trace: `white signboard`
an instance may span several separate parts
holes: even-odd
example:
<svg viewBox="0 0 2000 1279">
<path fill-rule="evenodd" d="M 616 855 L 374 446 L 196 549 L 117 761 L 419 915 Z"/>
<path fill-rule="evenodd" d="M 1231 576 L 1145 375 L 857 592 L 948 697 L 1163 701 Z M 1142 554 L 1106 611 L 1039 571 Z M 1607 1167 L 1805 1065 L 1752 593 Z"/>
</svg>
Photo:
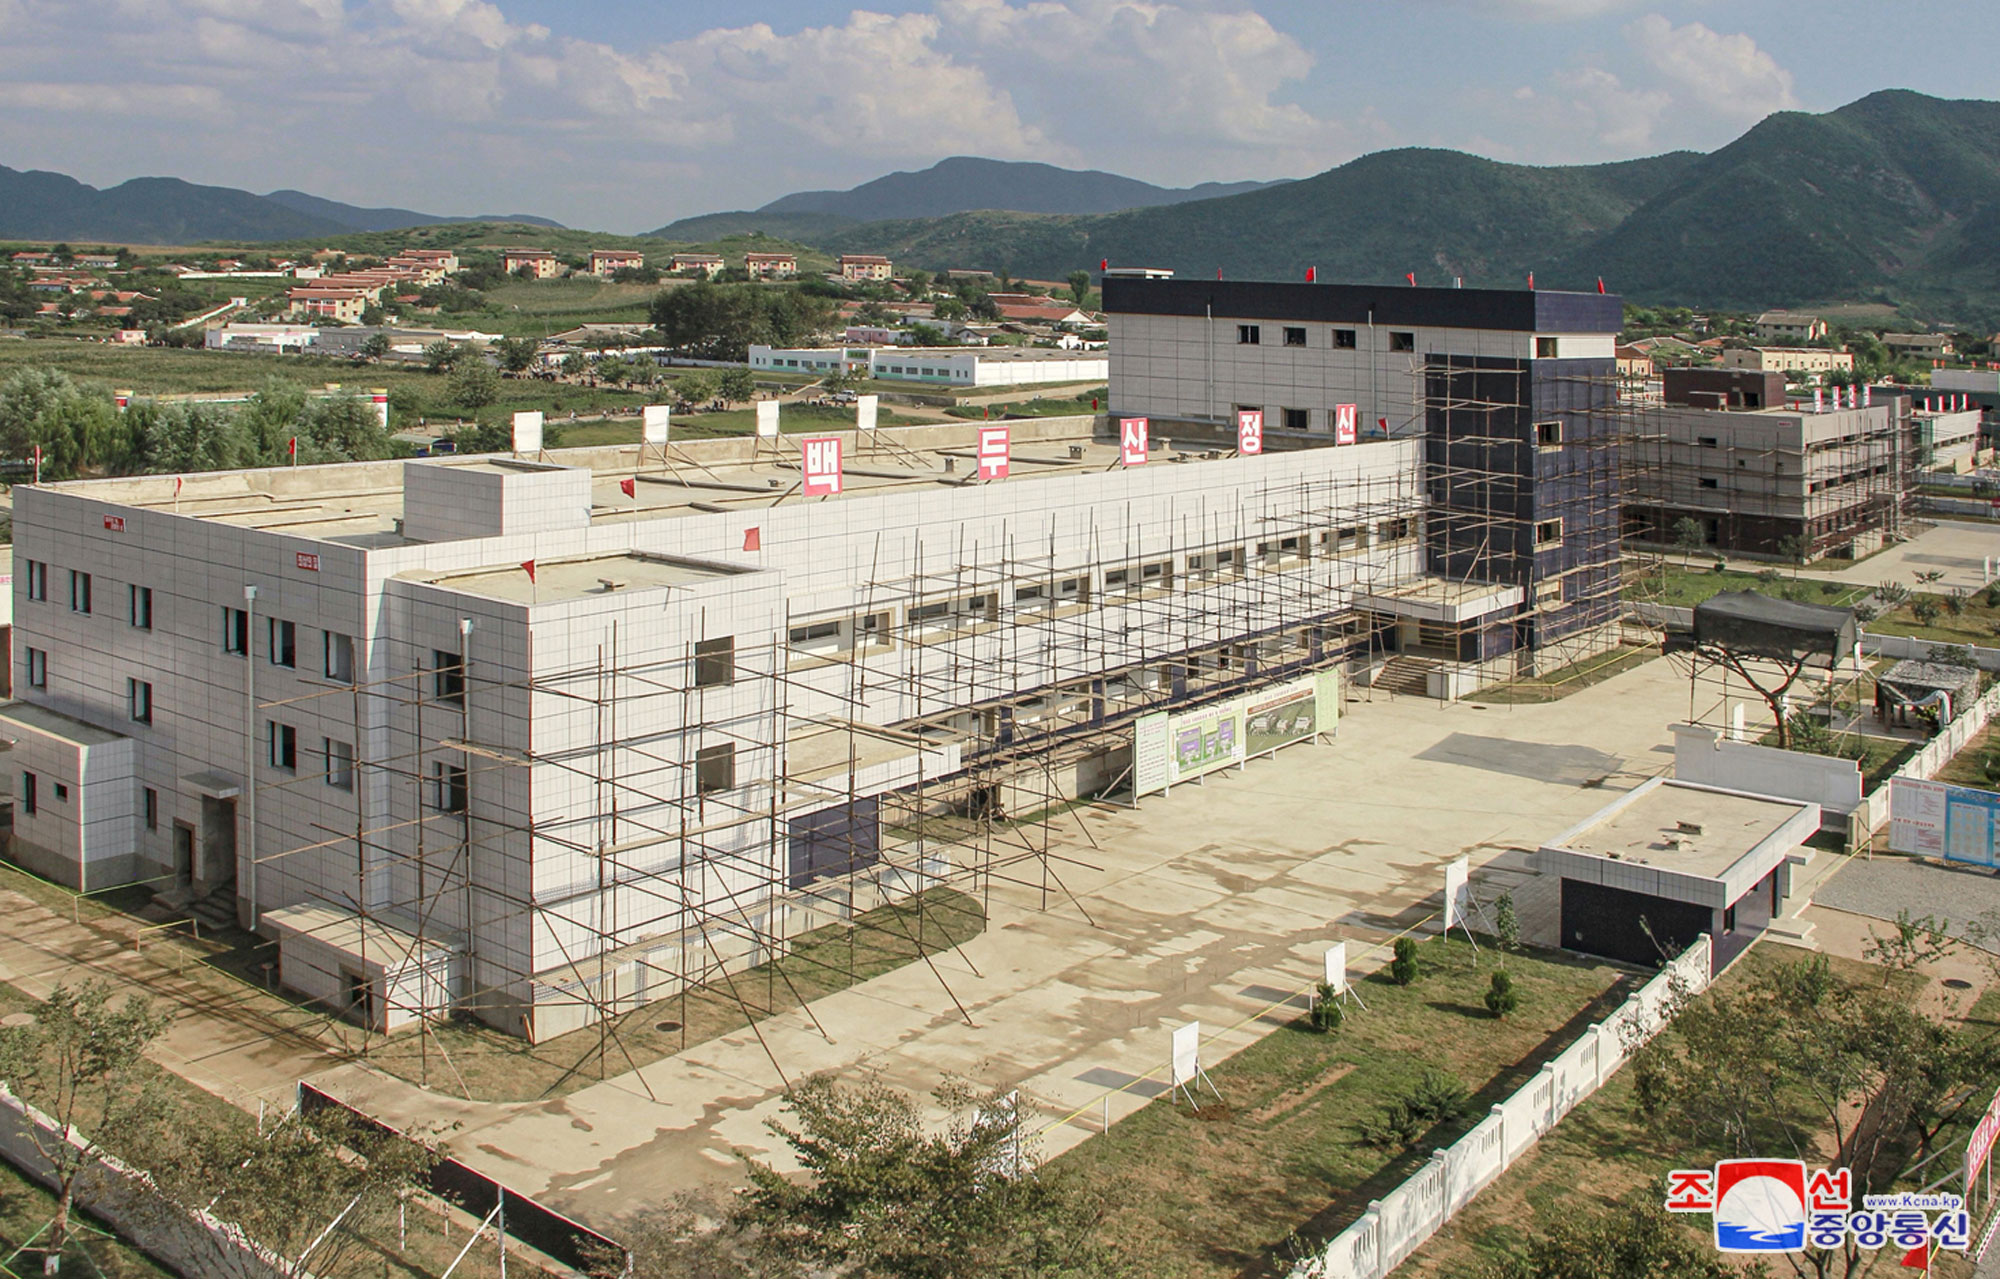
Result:
<svg viewBox="0 0 2000 1279">
<path fill-rule="evenodd" d="M 1335 944 L 1324 953 L 1324 984 L 1336 995 L 1345 993 L 1347 988 L 1347 943 L 1343 941 Z"/>
<path fill-rule="evenodd" d="M 803 493 L 807 496 L 830 496 L 839 494 L 842 490 L 841 440 L 837 437 L 821 437 L 802 440 Z"/>
<path fill-rule="evenodd" d="M 779 433 L 779 402 L 774 399 L 756 402 L 756 433 L 758 437 L 775 438 Z"/>
<path fill-rule="evenodd" d="M 1454 926 L 1464 926 L 1470 903 L 1469 872 L 1469 857 L 1462 856 L 1445 866 L 1444 907 L 1444 928 L 1447 930 Z"/>
<path fill-rule="evenodd" d="M 1148 418 L 1125 418 L 1120 420 L 1121 444 L 1121 464 L 1126 467 L 1142 465 L 1148 461 Z"/>
<path fill-rule="evenodd" d="M 1337 445 L 1352 444 L 1357 440 L 1358 405 L 1353 404 L 1338 404 L 1335 410 L 1335 440 Z"/>
<path fill-rule="evenodd" d="M 879 396 L 874 394 L 865 394 L 856 399 L 857 429 L 861 431 L 874 431 L 878 425 Z"/>
<path fill-rule="evenodd" d="M 1174 1028 L 1171 1043 L 1171 1083 L 1173 1087 L 1190 1086 L 1196 1082 L 1200 1068 L 1199 1053 L 1200 1025 L 1198 1021 Z"/>
<path fill-rule="evenodd" d="M 1135 795 L 1142 796 L 1163 790 L 1170 784 L 1171 760 L 1171 716 L 1166 712 L 1157 712 L 1137 718 L 1134 727 L 1133 774 Z"/>
<path fill-rule="evenodd" d="M 540 411 L 524 411 L 514 413 L 512 417 L 512 429 L 513 451 L 517 453 L 535 453 L 542 450 L 544 434 L 544 414 Z"/>
<path fill-rule="evenodd" d="M 668 442 L 670 427 L 670 407 L 663 405 L 647 405 L 642 410 L 642 442 L 647 445 L 662 446 Z"/>
<path fill-rule="evenodd" d="M 977 455 L 977 470 L 979 478 L 985 480 L 1007 479 L 1010 469 L 1010 428 L 1003 426 L 981 428 L 978 434 Z"/>
<path fill-rule="evenodd" d="M 1238 452 L 1244 456 L 1255 456 L 1262 454 L 1263 432 L 1263 414 L 1261 410 L 1240 410 L 1237 415 Z"/>
<path fill-rule="evenodd" d="M 1948 789 L 1944 784 L 1893 777 L 1890 792 L 1890 847 L 1898 852 L 1941 857 L 1943 853 Z"/>
</svg>

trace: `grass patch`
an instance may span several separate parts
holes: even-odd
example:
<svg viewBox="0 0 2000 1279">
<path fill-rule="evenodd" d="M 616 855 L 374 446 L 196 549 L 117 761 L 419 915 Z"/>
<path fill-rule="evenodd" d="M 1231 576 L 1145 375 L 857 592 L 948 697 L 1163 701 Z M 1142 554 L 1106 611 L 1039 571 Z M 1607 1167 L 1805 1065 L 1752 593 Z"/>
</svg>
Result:
<svg viewBox="0 0 2000 1279">
<path fill-rule="evenodd" d="M 862 913 L 852 927 L 834 924 L 800 936 L 783 959 L 620 1015 L 602 1028 L 593 1026 L 535 1044 L 466 1019 L 437 1026 L 429 1044 L 412 1032 L 375 1040 L 365 1055 L 373 1067 L 443 1092 L 467 1092 L 480 1101 L 521 1101 L 564 1096 L 583 1087 L 747 1027 L 752 1023 L 921 960 L 918 941 L 921 924 L 921 953 L 934 954 L 962 944 L 982 932 L 986 921 L 979 901 L 956 890 L 937 887 L 913 899 Z"/>
<path fill-rule="evenodd" d="M 1853 732 L 1843 732 L 1826 737 L 1822 749 L 1812 750 L 1799 743 L 1795 733 L 1789 749 L 1803 753 L 1854 760 L 1860 765 L 1863 793 L 1870 793 L 1883 783 L 1900 767 L 1924 747 L 1924 742 L 1898 738 L 1881 737 Z M 1757 745 L 1778 747 L 1776 729 L 1770 729 L 1759 738 Z"/>
<path fill-rule="evenodd" d="M 1457 1277 L 1475 1274 L 1518 1250 L 1532 1237 L 1545 1236 L 1556 1221 L 1575 1214 L 1601 1212 L 1627 1195 L 1663 1187 L 1668 1169 L 1708 1165 L 1732 1152 L 1703 1149 L 1646 1125 L 1637 1112 L 1630 1067 L 1619 1071 L 1464 1208 L 1398 1270 L 1398 1275 Z M 1806 958 L 1798 952 L 1759 944 L 1740 959 L 1718 982 L 1718 989 L 1741 986 L 1756 975 Z M 1880 985 L 1882 969 L 1847 959 L 1829 957 L 1834 973 L 1851 984 Z M 1699 1215 L 1688 1226 L 1705 1234 L 1709 1218 Z M 1809 1152 L 1807 1162 L 1823 1162 Z"/>
<path fill-rule="evenodd" d="M 1563 667 L 1538 677 L 1518 679 L 1489 686 L 1474 693 L 1466 701 L 1496 704 L 1536 704 L 1556 701 L 1642 665 L 1662 655 L 1656 647 L 1622 646 L 1616 649 Z"/>
<path fill-rule="evenodd" d="M 949 416 L 968 419 L 1039 417 L 1086 415 L 1099 412 L 1108 395 L 1108 388 L 1098 388 L 1069 396 L 1059 397 L 1032 397 L 1000 403 L 956 406 L 946 410 Z"/>
<path fill-rule="evenodd" d="M 1622 594 L 1625 599 L 1673 607 L 1693 607 L 1723 592 L 1755 590 L 1768 596 L 1788 598 L 1810 603 L 1846 607 L 1866 597 L 1872 589 L 1806 578 L 1794 578 L 1788 571 L 1773 569 L 1754 573 L 1730 568 L 1719 572 L 1698 561 L 1689 568 L 1676 563 L 1637 565 L 1627 560 Z"/>
<path fill-rule="evenodd" d="M 1973 645 L 1990 647 L 2000 642 L 2000 608 L 1988 603 L 1986 590 L 1974 591 L 1961 602 L 1959 612 L 1954 613 L 1947 607 L 1944 596 L 1928 592 L 1918 595 L 1867 624 L 1870 633 L 1900 635 L 1954 645 Z M 1927 598 L 1937 609 L 1930 621 L 1919 620 L 1916 610 L 1918 598 Z"/>
<path fill-rule="evenodd" d="M 581 276 L 539 281 L 508 280 L 487 291 L 488 309 L 463 316 L 419 317 L 418 322 L 445 325 L 460 320 L 472 328 L 514 336 L 547 337 L 585 323 L 650 323 L 650 304 L 663 288 L 657 284 L 622 284 L 603 279 Z"/>
<path fill-rule="evenodd" d="M 1945 783 L 2000 791 L 2000 722 L 1989 726 L 1964 746 L 1937 774 L 1935 780 Z"/>
<path fill-rule="evenodd" d="M 1463 940 L 1430 939 L 1419 948 L 1426 975 L 1404 988 L 1375 976 L 1359 984 L 1368 1009 L 1352 1009 L 1341 1031 L 1315 1035 L 1300 1016 L 1208 1071 L 1225 1101 L 1205 1102 L 1199 1115 L 1164 1098 L 1060 1157 L 1110 1192 L 1116 1206 L 1102 1229 L 1147 1273 L 1199 1276 L 1278 1275 L 1288 1270 L 1287 1239 L 1330 1237 L 1423 1162 L 1432 1147 L 1450 1143 L 1625 997 L 1632 978 L 1618 966 L 1546 953 L 1500 955 L 1489 947 L 1476 954 Z M 1427 1069 L 1447 1070 L 1473 1092 L 1466 1117 L 1440 1126 L 1401 1153 L 1361 1143 L 1356 1126 L 1412 1087 Z M 1496 1022 L 1481 1003 L 1493 971 L 1503 966 L 1513 975 L 1523 1001 L 1511 1019 Z"/>
</svg>

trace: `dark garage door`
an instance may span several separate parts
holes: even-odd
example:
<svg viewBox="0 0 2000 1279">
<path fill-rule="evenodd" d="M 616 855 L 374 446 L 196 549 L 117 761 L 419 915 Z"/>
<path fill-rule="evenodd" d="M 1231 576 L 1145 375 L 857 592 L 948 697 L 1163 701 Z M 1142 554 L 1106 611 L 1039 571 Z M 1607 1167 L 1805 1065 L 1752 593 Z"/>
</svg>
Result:
<svg viewBox="0 0 2000 1279">
<path fill-rule="evenodd" d="M 1682 951 L 1711 927 L 1711 912 L 1705 907 L 1611 887 L 1565 879 L 1561 886 L 1562 947 L 1653 968 Z"/>
<path fill-rule="evenodd" d="M 845 874 L 868 867 L 878 861 L 880 844 L 879 802 L 875 797 L 867 797 L 790 820 L 789 886 L 797 890 L 818 879 Z"/>
</svg>

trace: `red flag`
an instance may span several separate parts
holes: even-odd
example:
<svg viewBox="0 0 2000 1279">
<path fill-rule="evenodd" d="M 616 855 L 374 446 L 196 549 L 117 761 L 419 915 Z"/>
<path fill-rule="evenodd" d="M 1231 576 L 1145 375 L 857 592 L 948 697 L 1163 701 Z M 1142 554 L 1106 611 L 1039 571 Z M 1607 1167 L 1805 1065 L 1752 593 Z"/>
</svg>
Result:
<svg viewBox="0 0 2000 1279">
<path fill-rule="evenodd" d="M 1388 422 L 1386 417 L 1380 417 L 1378 420 L 1378 428 L 1386 435 L 1388 431 Z"/>
<path fill-rule="evenodd" d="M 1530 291 L 1535 290 L 1534 276 L 1532 271 L 1528 273 L 1527 280 L 1527 286 Z"/>
<path fill-rule="evenodd" d="M 1312 283 L 1316 282 L 1316 266 L 1308 266 L 1305 278 L 1307 283 Z"/>
<path fill-rule="evenodd" d="M 1928 1244 L 1921 1244 L 1906 1253 L 1901 1260 L 1900 1267 L 1917 1269 L 1928 1272 L 1930 1268 L 1930 1250 Z"/>
<path fill-rule="evenodd" d="M 177 476 L 175 482 L 175 493 L 178 498 L 184 483 L 184 477 Z"/>
<path fill-rule="evenodd" d="M 1606 285 L 1601 275 L 1596 282 L 1597 292 L 1602 295 L 1607 293 Z"/>
<path fill-rule="evenodd" d="M 294 436 L 289 438 L 288 445 L 288 450 L 291 457 L 295 460 L 297 455 L 297 438 Z"/>
<path fill-rule="evenodd" d="M 1411 287 L 1415 287 L 1416 283 L 1414 272 L 1408 272 L 1406 275 L 1406 280 Z"/>
<path fill-rule="evenodd" d="M 1215 277 L 1217 281 L 1221 281 L 1223 278 L 1222 268 L 1218 266 L 1215 273 Z"/>
<path fill-rule="evenodd" d="M 1108 271 L 1108 258 L 1100 259 L 1100 272 Z"/>
<path fill-rule="evenodd" d="M 536 582 L 536 561 L 531 559 L 521 563 L 521 566 L 530 580 L 531 584 Z"/>
<path fill-rule="evenodd" d="M 743 551 L 757 551 L 761 550 L 760 528 L 752 527 L 745 530 L 743 545 Z"/>
<path fill-rule="evenodd" d="M 620 488 L 623 494 L 629 498 L 636 498 L 636 478 L 627 478 L 620 481 Z"/>
</svg>

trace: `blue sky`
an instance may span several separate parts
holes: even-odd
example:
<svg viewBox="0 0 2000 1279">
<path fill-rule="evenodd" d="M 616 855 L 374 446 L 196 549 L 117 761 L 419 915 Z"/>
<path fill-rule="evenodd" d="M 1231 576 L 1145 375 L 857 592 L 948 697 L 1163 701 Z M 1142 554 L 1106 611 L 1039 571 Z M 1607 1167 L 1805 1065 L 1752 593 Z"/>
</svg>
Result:
<svg viewBox="0 0 2000 1279">
<path fill-rule="evenodd" d="M 148 173 L 262 190 L 291 186 L 339 199 L 451 213 L 534 211 L 578 226 L 637 232 L 692 213 L 755 206 L 794 189 L 848 185 L 959 153 L 1106 169 L 1165 184 L 1307 175 L 1386 146 L 1447 146 L 1529 164 L 1590 162 L 1725 144 L 1774 109 L 1829 110 L 1879 88 L 1904 87 L 1946 97 L 2000 97 L 2000 7 L 1989 0 L 1684 0 L 879 0 L 866 6 L 817 0 L 0 0 L 0 43 L 11 51 L 0 93 L 0 164 L 63 171 L 100 186 Z"/>
</svg>

